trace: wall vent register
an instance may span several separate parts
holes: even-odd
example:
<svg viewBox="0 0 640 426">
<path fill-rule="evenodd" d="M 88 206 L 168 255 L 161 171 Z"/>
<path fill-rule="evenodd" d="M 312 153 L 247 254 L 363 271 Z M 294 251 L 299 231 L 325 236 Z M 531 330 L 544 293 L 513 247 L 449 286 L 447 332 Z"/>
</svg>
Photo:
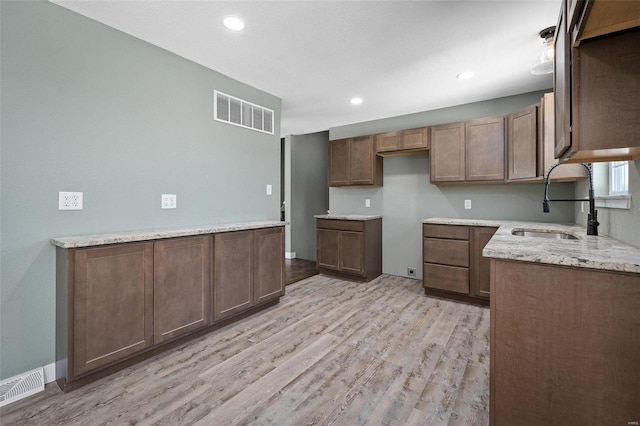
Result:
<svg viewBox="0 0 640 426">
<path fill-rule="evenodd" d="M 270 134 L 274 134 L 274 114 L 273 110 L 254 104 L 218 91 L 214 91 L 214 120 Z"/>
</svg>

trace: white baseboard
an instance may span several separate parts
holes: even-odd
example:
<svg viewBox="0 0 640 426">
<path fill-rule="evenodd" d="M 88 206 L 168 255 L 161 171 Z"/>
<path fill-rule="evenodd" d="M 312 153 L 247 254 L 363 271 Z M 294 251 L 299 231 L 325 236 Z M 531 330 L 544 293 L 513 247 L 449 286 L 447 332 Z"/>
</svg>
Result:
<svg viewBox="0 0 640 426">
<path fill-rule="evenodd" d="M 52 382 L 56 380 L 55 373 L 56 373 L 55 368 L 55 363 L 51 363 L 49 364 L 44 366 L 44 380 L 45 384 L 51 383 Z"/>
<path fill-rule="evenodd" d="M 285 258 L 288 259 L 295 259 L 296 257 L 296 252 L 285 252 Z"/>
</svg>

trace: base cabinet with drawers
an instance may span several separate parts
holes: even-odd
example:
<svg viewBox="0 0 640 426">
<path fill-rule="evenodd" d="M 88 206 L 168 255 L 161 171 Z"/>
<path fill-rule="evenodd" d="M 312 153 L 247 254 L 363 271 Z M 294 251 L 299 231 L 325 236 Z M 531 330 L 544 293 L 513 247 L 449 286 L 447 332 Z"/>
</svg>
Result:
<svg viewBox="0 0 640 426">
<path fill-rule="evenodd" d="M 382 218 L 377 218 L 362 220 L 334 219 L 325 216 L 317 219 L 317 265 L 321 273 L 340 276 L 349 279 L 364 281 L 369 281 L 382 274 Z"/>
<path fill-rule="evenodd" d="M 210 234 L 70 248 L 56 247 L 56 378 L 62 390 L 69 391 L 102 377 L 208 331 L 274 303 L 284 294 L 284 226 L 277 226 Z"/>
<path fill-rule="evenodd" d="M 488 305 L 489 297 L 489 261 L 482 256 L 482 250 L 498 228 L 492 227 L 464 226 L 459 225 L 423 224 L 423 286 L 426 294 L 479 304 Z"/>
</svg>

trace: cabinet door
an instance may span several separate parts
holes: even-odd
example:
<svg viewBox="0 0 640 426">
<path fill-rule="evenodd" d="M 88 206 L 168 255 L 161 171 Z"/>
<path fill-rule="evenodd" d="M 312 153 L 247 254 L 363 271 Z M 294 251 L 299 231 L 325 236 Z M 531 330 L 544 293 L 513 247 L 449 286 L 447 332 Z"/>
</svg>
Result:
<svg viewBox="0 0 640 426">
<path fill-rule="evenodd" d="M 340 257 L 340 231 L 323 229 L 317 229 L 317 264 L 319 268 L 323 268 L 335 270 L 340 270 L 340 265 L 339 259 Z"/>
<path fill-rule="evenodd" d="M 111 246 L 77 250 L 75 260 L 75 274 L 73 320 L 73 377 L 78 376 L 98 368 L 123 359 L 151 346 L 153 342 L 153 243 L 144 243 Z"/>
<path fill-rule="evenodd" d="M 489 298 L 490 294 L 490 259 L 486 258 L 482 255 L 482 251 L 498 228 L 484 227 L 473 227 L 471 233 L 471 256 L 470 279 L 470 290 L 472 296 L 484 298 Z"/>
<path fill-rule="evenodd" d="M 362 276 L 365 272 L 364 267 L 364 234 L 361 232 L 340 231 L 340 270 L 344 272 L 354 273 Z"/>
<path fill-rule="evenodd" d="M 254 305 L 271 300 L 276 299 L 284 294 L 284 228 L 279 227 L 256 230 L 254 232 L 254 243 L 255 247 L 254 268 Z"/>
<path fill-rule="evenodd" d="M 389 133 L 381 134 L 376 135 L 376 152 L 382 152 L 395 151 L 400 149 L 400 136 L 398 132 Z"/>
<path fill-rule="evenodd" d="M 177 238 L 154 243 L 154 344 L 158 344 L 164 341 L 190 332 L 196 329 L 206 326 L 209 322 L 210 278 L 210 236 Z"/>
<path fill-rule="evenodd" d="M 329 168 L 328 172 L 329 178 L 329 186 L 340 186 L 349 185 L 351 181 L 351 176 L 350 172 L 351 168 L 350 161 L 350 139 L 342 139 L 338 140 L 330 141 L 329 146 Z"/>
<path fill-rule="evenodd" d="M 554 154 L 555 158 L 559 158 L 570 148 L 571 144 L 570 125 L 571 127 L 571 109 L 570 98 L 571 94 L 570 65 L 570 38 L 567 33 L 565 6 L 565 0 L 563 4 L 555 33 L 554 42 L 554 65 L 553 82 L 555 98 L 555 147 Z"/>
<path fill-rule="evenodd" d="M 467 181 L 500 181 L 505 179 L 505 148 L 504 117 L 495 117 L 470 121 L 465 123 L 466 155 L 466 166 L 465 168 Z"/>
<path fill-rule="evenodd" d="M 356 185 L 374 184 L 375 165 L 375 150 L 373 136 L 365 136 L 351 139 L 350 151 L 351 177 L 351 184 Z"/>
<path fill-rule="evenodd" d="M 214 235 L 214 320 L 219 320 L 233 315 L 249 308 L 253 305 L 253 231 L 238 231 Z"/>
<path fill-rule="evenodd" d="M 408 150 L 413 149 L 429 149 L 429 128 L 425 127 L 421 128 L 406 130 L 402 131 L 400 143 L 400 149 Z"/>
<path fill-rule="evenodd" d="M 538 125 L 537 121 L 538 113 L 538 106 L 531 106 L 531 107 L 509 114 L 507 118 L 508 168 L 508 179 L 513 180 L 535 178 L 537 174 L 538 131 Z"/>
<path fill-rule="evenodd" d="M 465 180 L 465 140 L 464 123 L 454 123 L 431 127 L 430 171 L 430 181 L 434 183 L 441 182 L 453 182 Z"/>
</svg>

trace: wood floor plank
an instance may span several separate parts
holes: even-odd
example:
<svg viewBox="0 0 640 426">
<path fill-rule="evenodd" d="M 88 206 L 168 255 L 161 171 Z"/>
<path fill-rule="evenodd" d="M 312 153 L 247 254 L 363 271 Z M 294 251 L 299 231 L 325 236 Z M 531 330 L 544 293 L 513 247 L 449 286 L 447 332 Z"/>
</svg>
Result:
<svg viewBox="0 0 640 426">
<path fill-rule="evenodd" d="M 489 309 L 424 296 L 420 281 L 383 275 L 368 283 L 352 282 L 320 274 L 288 286 L 279 304 L 65 395 L 52 382 L 43 392 L 0 409 L 0 424 L 5 425 L 232 425 L 236 424 L 281 425 L 319 424 L 360 425 L 488 424 L 489 360 Z"/>
</svg>

